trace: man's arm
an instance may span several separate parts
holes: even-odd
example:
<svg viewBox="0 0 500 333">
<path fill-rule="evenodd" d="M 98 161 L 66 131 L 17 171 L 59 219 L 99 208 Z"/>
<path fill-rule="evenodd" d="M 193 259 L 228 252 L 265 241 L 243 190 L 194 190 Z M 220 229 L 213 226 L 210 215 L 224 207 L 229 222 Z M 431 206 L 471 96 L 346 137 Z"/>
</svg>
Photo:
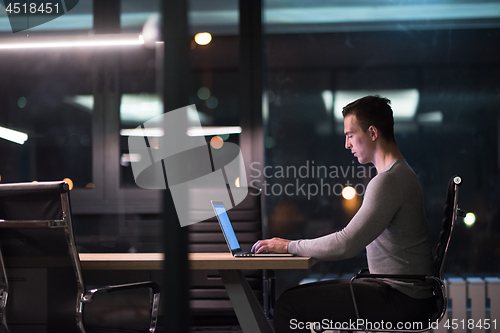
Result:
<svg viewBox="0 0 500 333">
<path fill-rule="evenodd" d="M 340 260 L 349 258 L 354 256 L 361 251 L 384 231 L 387 227 L 400 206 L 402 201 L 402 195 L 401 190 L 394 178 L 387 174 L 382 174 L 372 180 L 370 186 L 368 186 L 362 206 L 347 226 L 343 229 L 339 231 L 328 235 L 313 239 L 307 239 L 295 241 L 291 241 L 278 238 L 258 241 L 251 249 L 261 252 L 266 251 L 274 253 L 291 253 L 303 256 L 310 256 L 322 260 Z"/>
</svg>

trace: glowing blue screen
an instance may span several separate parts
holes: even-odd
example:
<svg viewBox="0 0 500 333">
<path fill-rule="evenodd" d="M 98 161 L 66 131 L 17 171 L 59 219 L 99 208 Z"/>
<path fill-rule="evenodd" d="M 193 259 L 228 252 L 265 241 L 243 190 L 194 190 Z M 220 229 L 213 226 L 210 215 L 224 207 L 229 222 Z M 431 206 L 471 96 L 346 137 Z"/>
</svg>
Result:
<svg viewBox="0 0 500 333">
<path fill-rule="evenodd" d="M 224 233 L 229 244 L 231 250 L 241 249 L 240 248 L 240 246 L 235 234 L 234 230 L 231 224 L 228 216 L 224 206 L 222 205 L 214 204 L 214 207 L 219 219 Z"/>
</svg>

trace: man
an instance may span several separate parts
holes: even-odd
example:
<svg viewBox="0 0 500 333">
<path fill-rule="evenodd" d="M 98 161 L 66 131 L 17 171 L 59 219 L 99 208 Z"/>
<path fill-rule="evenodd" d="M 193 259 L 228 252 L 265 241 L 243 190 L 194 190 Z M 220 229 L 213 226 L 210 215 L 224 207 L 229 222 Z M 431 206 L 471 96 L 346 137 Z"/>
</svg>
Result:
<svg viewBox="0 0 500 333">
<path fill-rule="evenodd" d="M 345 141 L 345 148 L 350 150 L 361 164 L 374 163 L 378 173 L 367 186 L 362 205 L 356 214 L 345 228 L 337 232 L 314 239 L 292 241 L 279 238 L 257 241 L 251 251 L 258 252 L 291 253 L 302 256 L 309 256 L 322 260 L 340 260 L 352 257 L 366 248 L 368 265 L 371 274 L 430 274 L 433 262 L 421 188 L 417 177 L 401 155 L 394 138 L 394 119 L 389 100 L 378 96 L 367 96 L 349 104 L 343 108 Z M 302 285 L 289 289 L 280 296 L 275 307 L 275 332 L 310 332 L 311 322 L 316 327 L 333 328 L 357 321 L 348 280 L 333 280 Z M 360 317 L 368 322 L 380 324 L 381 319 L 392 324 L 421 321 L 425 326 L 433 310 L 434 299 L 431 286 L 420 282 L 364 279 L 355 281 L 354 286 Z"/>
</svg>

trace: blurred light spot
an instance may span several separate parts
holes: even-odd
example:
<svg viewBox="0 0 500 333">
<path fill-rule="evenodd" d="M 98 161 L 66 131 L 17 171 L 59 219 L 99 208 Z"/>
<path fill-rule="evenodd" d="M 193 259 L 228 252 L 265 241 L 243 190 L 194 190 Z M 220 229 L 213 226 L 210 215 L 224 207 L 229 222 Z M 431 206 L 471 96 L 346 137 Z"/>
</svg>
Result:
<svg viewBox="0 0 500 333">
<path fill-rule="evenodd" d="M 214 96 L 210 96 L 205 102 L 206 106 L 211 109 L 213 109 L 217 107 L 218 105 L 218 99 Z"/>
<path fill-rule="evenodd" d="M 22 108 L 26 107 L 27 103 L 27 99 L 24 97 L 20 97 L 17 102 L 18 106 L 18 107 L 22 109 Z"/>
<path fill-rule="evenodd" d="M 128 163 L 133 162 L 140 162 L 141 160 L 141 154 L 122 154 L 121 159 L 121 165 L 126 166 L 128 166 Z"/>
<path fill-rule="evenodd" d="M 72 104 L 73 103 L 78 105 L 88 110 L 85 111 L 89 111 L 93 110 L 94 106 L 94 96 L 86 95 L 77 95 L 73 96 L 67 96 L 64 98 L 64 102 Z"/>
<path fill-rule="evenodd" d="M 63 181 L 66 181 L 64 182 L 68 183 L 69 187 L 69 190 L 72 190 L 73 186 L 73 182 L 72 180 L 68 178 L 64 178 Z"/>
<path fill-rule="evenodd" d="M 354 188 L 350 186 L 346 186 L 343 190 L 342 192 L 342 196 L 347 200 L 350 200 L 354 198 L 356 194 L 356 192 Z"/>
<path fill-rule="evenodd" d="M 468 213 L 467 213 L 464 219 L 464 223 L 468 226 L 472 226 L 475 223 L 476 219 L 475 214 L 470 212 Z"/>
<path fill-rule="evenodd" d="M 219 135 L 224 141 L 228 139 L 229 138 L 229 134 L 223 134 Z"/>
<path fill-rule="evenodd" d="M 93 183 L 87 183 L 85 187 L 88 188 L 95 188 L 95 184 Z"/>
<path fill-rule="evenodd" d="M 265 141 L 265 148 L 270 149 L 274 148 L 276 145 L 276 139 L 274 137 L 270 136 L 266 136 Z"/>
<path fill-rule="evenodd" d="M 417 121 L 420 123 L 442 123 L 443 121 L 443 113 L 440 111 L 431 111 L 433 112 L 422 113 L 417 116 Z"/>
<path fill-rule="evenodd" d="M 330 90 L 326 90 L 322 92 L 322 97 L 325 107 L 327 115 L 333 114 L 333 110 L 334 96 L 332 91 Z"/>
<path fill-rule="evenodd" d="M 122 122 L 129 123 L 142 123 L 162 114 L 163 114 L 163 102 L 160 96 L 155 94 L 141 93 L 137 94 L 122 94 L 120 104 L 120 118 Z"/>
<path fill-rule="evenodd" d="M 211 92 L 210 91 L 207 87 L 202 87 L 198 89 L 197 96 L 202 100 L 207 100 L 210 96 Z"/>
<path fill-rule="evenodd" d="M 220 136 L 214 136 L 211 140 L 210 142 L 212 147 L 215 149 L 219 149 L 223 146 L 223 142 L 224 142 Z"/>
<path fill-rule="evenodd" d="M 200 45 L 206 45 L 210 43 L 212 39 L 212 37 L 210 33 L 206 32 L 202 32 L 197 34 L 196 34 L 194 38 L 195 42 Z"/>
<path fill-rule="evenodd" d="M 159 149 L 159 137 L 153 137 L 149 139 L 149 144 L 151 149 Z"/>
<path fill-rule="evenodd" d="M 240 177 L 236 178 L 235 183 L 235 185 L 238 189 L 240 186 L 240 178 L 238 178 Z"/>
</svg>

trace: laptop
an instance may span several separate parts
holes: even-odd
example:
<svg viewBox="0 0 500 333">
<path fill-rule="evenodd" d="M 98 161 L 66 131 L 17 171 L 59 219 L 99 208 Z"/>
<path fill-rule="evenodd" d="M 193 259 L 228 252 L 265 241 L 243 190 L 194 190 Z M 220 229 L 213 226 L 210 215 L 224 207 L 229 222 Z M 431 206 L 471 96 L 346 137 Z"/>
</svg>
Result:
<svg viewBox="0 0 500 333">
<path fill-rule="evenodd" d="M 286 254 L 266 253 L 255 253 L 242 251 L 239 243 L 226 210 L 223 202 L 219 201 L 211 201 L 214 211 L 216 215 L 226 241 L 228 245 L 230 251 L 234 257 L 288 257 L 295 255 L 287 253 Z"/>
</svg>

